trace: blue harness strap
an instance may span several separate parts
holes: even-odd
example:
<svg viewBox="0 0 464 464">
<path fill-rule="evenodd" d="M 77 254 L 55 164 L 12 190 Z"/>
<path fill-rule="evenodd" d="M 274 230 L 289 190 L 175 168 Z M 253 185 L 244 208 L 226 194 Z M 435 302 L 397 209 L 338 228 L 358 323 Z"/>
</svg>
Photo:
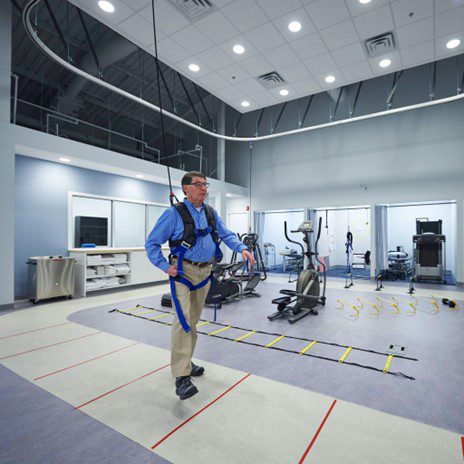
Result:
<svg viewBox="0 0 464 464">
<path fill-rule="evenodd" d="M 190 291 L 194 291 L 199 289 L 206 285 L 208 281 L 212 280 L 212 273 L 209 276 L 197 285 L 193 285 L 190 281 L 183 277 L 179 276 L 174 277 L 170 277 L 170 284 L 172 299 L 174 303 L 177 315 L 182 327 L 187 334 L 191 329 L 186 320 L 181 308 L 180 303 L 176 295 L 175 286 L 175 282 L 180 283 L 188 287 Z M 215 309 L 214 321 L 216 321 L 216 304 Z"/>
</svg>

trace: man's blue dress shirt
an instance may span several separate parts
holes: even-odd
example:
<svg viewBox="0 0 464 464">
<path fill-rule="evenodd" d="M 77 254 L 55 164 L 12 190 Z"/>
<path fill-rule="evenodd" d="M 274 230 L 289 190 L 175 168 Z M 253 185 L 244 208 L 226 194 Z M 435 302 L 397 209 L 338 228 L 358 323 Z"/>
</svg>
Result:
<svg viewBox="0 0 464 464">
<path fill-rule="evenodd" d="M 169 240 L 178 240 L 183 237 L 184 229 L 184 225 L 180 215 L 175 208 L 172 206 L 164 211 L 149 235 L 145 246 L 148 257 L 153 264 L 165 272 L 166 272 L 170 265 L 162 253 L 161 246 Z M 206 262 L 211 260 L 214 256 L 216 247 L 210 234 L 203 237 L 198 237 L 196 244 L 184 254 L 184 258 L 188 259 L 195 262 Z M 228 230 L 216 211 L 214 211 L 218 235 L 229 248 L 234 251 L 240 253 L 247 248 L 238 238 L 234 232 Z M 199 212 L 190 201 L 184 198 L 184 202 L 193 218 L 197 229 L 204 229 L 208 227 L 204 203 Z"/>
</svg>

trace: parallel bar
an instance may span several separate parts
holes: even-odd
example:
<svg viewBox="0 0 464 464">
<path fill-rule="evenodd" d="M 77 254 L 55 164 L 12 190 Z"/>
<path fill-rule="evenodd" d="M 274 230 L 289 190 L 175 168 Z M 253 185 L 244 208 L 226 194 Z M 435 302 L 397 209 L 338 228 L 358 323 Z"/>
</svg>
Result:
<svg viewBox="0 0 464 464">
<path fill-rule="evenodd" d="M 232 327 L 230 326 L 226 326 L 228 327 L 224 327 L 220 329 L 210 333 L 207 335 L 214 335 L 229 329 L 230 328 Z"/>
<path fill-rule="evenodd" d="M 314 97 L 314 95 L 311 95 L 310 97 L 307 105 L 302 119 L 299 124 L 300 127 L 303 126 L 306 118 Z"/>
<path fill-rule="evenodd" d="M 389 368 L 393 358 L 393 355 L 389 355 L 387 360 L 383 371 L 384 373 L 388 373 Z"/>
<path fill-rule="evenodd" d="M 343 362 L 346 358 L 352 349 L 352 347 L 348 347 L 347 349 L 341 358 L 340 357 L 339 363 L 343 363 Z"/>
<path fill-rule="evenodd" d="M 300 354 L 303 354 L 315 345 L 318 342 L 315 340 L 313 341 L 302 350 L 298 353 Z"/>
<path fill-rule="evenodd" d="M 271 130 L 271 133 L 274 133 L 280 121 L 282 115 L 287 105 L 287 102 L 285 102 L 282 107 L 278 116 L 276 122 L 274 126 Z"/>
<path fill-rule="evenodd" d="M 353 108 L 350 113 L 350 117 L 352 117 L 354 115 L 359 97 L 362 85 L 363 85 L 363 81 L 359 82 L 353 105 Z"/>
<path fill-rule="evenodd" d="M 240 341 L 252 335 L 257 332 L 254 330 L 240 337 L 235 339 L 234 341 Z"/>
<path fill-rule="evenodd" d="M 282 335 L 280 336 L 267 345 L 265 345 L 265 348 L 268 348 L 272 346 L 280 340 L 284 338 L 286 336 Z"/>
<path fill-rule="evenodd" d="M 67 45 L 61 30 L 54 14 L 52 9 L 51 8 L 48 0 L 44 0 L 44 2 L 51 18 L 55 28 L 58 34 L 63 46 L 67 60 L 68 61 L 69 61 L 68 56 L 68 50 Z"/>
<path fill-rule="evenodd" d="M 184 82 L 180 73 L 177 73 L 178 76 L 184 91 L 190 104 L 193 111 L 197 120 L 199 126 L 201 127 L 201 121 L 198 113 L 195 108 L 192 100 Z"/>
<path fill-rule="evenodd" d="M 77 12 L 82 26 L 84 30 L 87 41 L 90 47 L 91 51 L 92 54 L 97 67 L 99 76 L 102 77 L 102 72 L 98 57 L 91 38 L 86 25 L 80 9 L 76 7 Z"/>
</svg>

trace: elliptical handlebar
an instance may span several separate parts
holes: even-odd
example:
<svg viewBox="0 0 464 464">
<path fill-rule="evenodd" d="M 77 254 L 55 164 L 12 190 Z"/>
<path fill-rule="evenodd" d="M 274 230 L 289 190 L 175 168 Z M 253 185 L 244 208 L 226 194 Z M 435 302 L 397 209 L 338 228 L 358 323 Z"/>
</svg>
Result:
<svg viewBox="0 0 464 464">
<path fill-rule="evenodd" d="M 316 240 L 317 242 L 320 238 L 322 225 L 322 217 L 319 217 L 319 221 L 318 228 L 317 238 Z"/>
<path fill-rule="evenodd" d="M 302 244 L 296 241 L 290 239 L 288 235 L 287 226 L 287 221 L 284 221 L 284 234 L 286 238 L 289 242 L 297 245 L 301 247 L 303 257 L 305 255 L 305 251 L 304 248 Z M 292 233 L 299 232 L 298 230 L 296 231 L 291 231 Z"/>
</svg>

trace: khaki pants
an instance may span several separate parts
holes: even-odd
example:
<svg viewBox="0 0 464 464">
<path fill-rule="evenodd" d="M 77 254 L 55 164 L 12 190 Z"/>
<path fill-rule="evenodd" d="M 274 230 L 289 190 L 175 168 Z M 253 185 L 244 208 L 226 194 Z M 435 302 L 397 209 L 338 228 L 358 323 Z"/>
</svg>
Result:
<svg viewBox="0 0 464 464">
<path fill-rule="evenodd" d="M 174 316 L 172 325 L 171 340 L 171 369 L 172 373 L 175 377 L 186 376 L 190 375 L 191 367 L 191 362 L 197 339 L 196 325 L 201 315 L 210 285 L 210 282 L 200 289 L 191 292 L 188 287 L 180 283 L 175 282 L 176 295 L 178 299 L 183 313 L 187 322 L 190 327 L 190 332 L 186 333 L 182 327 L 176 313 L 174 304 L 173 302 Z M 194 285 L 198 284 L 209 276 L 211 272 L 211 266 L 200 267 L 184 262 L 183 261 L 184 277 Z M 173 260 L 173 264 L 177 264 L 177 260 Z"/>
</svg>

